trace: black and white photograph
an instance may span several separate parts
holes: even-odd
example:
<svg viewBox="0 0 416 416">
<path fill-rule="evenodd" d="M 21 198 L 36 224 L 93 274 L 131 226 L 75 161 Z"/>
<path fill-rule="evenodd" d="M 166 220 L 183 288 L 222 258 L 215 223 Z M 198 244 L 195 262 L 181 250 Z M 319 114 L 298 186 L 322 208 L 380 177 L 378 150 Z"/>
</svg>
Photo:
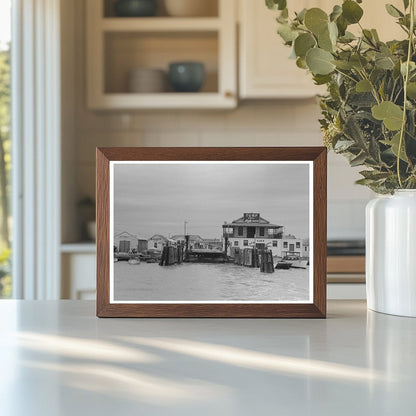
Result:
<svg viewBox="0 0 416 416">
<path fill-rule="evenodd" d="M 311 194 L 311 162 L 111 162 L 110 207 L 111 234 L 110 297 L 112 303 L 157 302 L 194 302 L 307 303 L 312 301 Z"/>
</svg>

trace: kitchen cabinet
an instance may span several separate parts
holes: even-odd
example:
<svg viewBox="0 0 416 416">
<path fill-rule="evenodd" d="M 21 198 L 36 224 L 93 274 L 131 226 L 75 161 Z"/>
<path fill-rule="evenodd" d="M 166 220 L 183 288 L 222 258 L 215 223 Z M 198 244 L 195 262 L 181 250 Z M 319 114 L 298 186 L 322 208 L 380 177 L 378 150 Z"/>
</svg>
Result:
<svg viewBox="0 0 416 416">
<path fill-rule="evenodd" d="M 292 50 L 284 45 L 282 40 L 277 34 L 277 24 L 275 20 L 277 12 L 268 10 L 265 6 L 263 1 L 239 0 L 239 94 L 241 99 L 284 99 L 312 97 L 325 92 L 324 87 L 314 86 L 311 75 L 297 67 L 294 60 L 289 58 Z M 403 38 L 404 33 L 394 22 L 394 18 L 388 15 L 383 4 L 376 0 L 367 0 L 360 5 L 364 8 L 363 26 L 377 29 L 381 39 Z M 301 0 L 289 4 L 290 11 L 299 11 L 304 8 L 319 7 L 327 12 L 331 11 L 334 4 L 341 4 L 341 1 L 336 2 L 329 0 Z M 389 2 L 402 9 L 402 0 L 396 0 Z M 348 29 L 354 32 L 358 32 L 360 28 L 356 25 Z"/>
<path fill-rule="evenodd" d="M 190 108 L 209 109 L 234 108 L 237 103 L 236 5 L 234 1 L 226 0 L 206 0 L 218 3 L 217 16 L 197 17 L 171 17 L 163 14 L 153 17 L 115 17 L 107 0 L 88 0 L 86 4 L 87 10 L 86 28 L 87 32 L 87 100 L 89 109 L 133 109 Z M 161 69 L 167 71 L 169 63 L 176 61 L 198 61 L 204 64 L 206 72 L 205 82 L 200 92 L 190 93 L 179 93 L 171 91 L 156 93 L 133 93 L 128 91 L 127 80 L 130 71 L 141 68 Z"/>
<path fill-rule="evenodd" d="M 277 24 L 275 20 L 276 12 L 268 10 L 263 1 L 239 0 L 239 91 L 241 99 L 279 99 L 306 98 L 316 96 L 322 89 L 313 84 L 312 77 L 303 70 L 297 67 L 294 60 L 289 58 L 291 51 L 282 41 L 277 34 Z M 296 10 L 313 7 L 324 7 L 328 0 L 323 1 L 315 0 L 301 0 L 296 2 Z"/>
</svg>

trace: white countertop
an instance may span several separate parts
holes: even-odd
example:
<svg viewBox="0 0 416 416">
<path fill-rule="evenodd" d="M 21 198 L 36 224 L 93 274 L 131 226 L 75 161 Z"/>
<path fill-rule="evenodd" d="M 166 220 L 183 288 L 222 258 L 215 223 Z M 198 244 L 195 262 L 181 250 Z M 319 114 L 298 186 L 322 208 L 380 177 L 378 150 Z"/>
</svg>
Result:
<svg viewBox="0 0 416 416">
<path fill-rule="evenodd" d="M 367 311 L 362 301 L 329 301 L 327 320 L 167 319 L 99 319 L 95 317 L 95 302 L 77 301 L 36 302 L 24 301 L 0 301 L 0 416 L 131 415 L 282 415 L 378 415 L 416 415 L 416 319 L 395 317 Z"/>
</svg>

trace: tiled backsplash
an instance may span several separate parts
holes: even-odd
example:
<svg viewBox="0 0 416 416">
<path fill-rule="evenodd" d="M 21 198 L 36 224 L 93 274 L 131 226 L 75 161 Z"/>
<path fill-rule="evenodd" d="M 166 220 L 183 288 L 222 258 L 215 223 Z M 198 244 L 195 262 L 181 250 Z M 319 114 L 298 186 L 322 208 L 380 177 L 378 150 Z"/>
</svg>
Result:
<svg viewBox="0 0 416 416">
<path fill-rule="evenodd" d="M 307 101 L 269 101 L 242 103 L 238 109 L 225 112 L 203 111 L 158 111 L 134 113 L 95 113 L 79 109 L 76 119 L 76 135 L 78 142 L 77 162 L 79 195 L 94 195 L 95 146 L 302 146 L 321 145 L 321 134 L 317 120 L 319 116 L 319 109 L 314 99 Z M 372 193 L 365 187 L 355 185 L 359 169 L 352 169 L 342 157 L 330 153 L 328 161 L 328 238 L 362 238 L 364 234 L 364 208 L 367 201 L 372 197 Z"/>
</svg>

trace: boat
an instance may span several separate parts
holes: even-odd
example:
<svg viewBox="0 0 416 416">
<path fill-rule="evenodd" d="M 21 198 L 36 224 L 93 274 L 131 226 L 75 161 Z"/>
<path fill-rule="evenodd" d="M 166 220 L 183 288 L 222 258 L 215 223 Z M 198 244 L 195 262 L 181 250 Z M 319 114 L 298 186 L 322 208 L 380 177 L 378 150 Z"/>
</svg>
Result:
<svg viewBox="0 0 416 416">
<path fill-rule="evenodd" d="M 290 269 L 292 267 L 292 263 L 286 260 L 282 260 L 276 263 L 275 269 Z"/>
<path fill-rule="evenodd" d="M 292 255 L 288 255 L 284 257 L 283 257 L 281 261 L 278 262 L 275 268 L 278 269 L 286 269 L 295 268 L 306 269 L 308 264 L 308 259 L 302 259 L 298 256 Z"/>
<path fill-rule="evenodd" d="M 293 268 L 306 269 L 308 264 L 308 260 L 305 259 L 303 260 L 299 258 L 299 259 L 293 262 L 291 267 Z"/>
</svg>

